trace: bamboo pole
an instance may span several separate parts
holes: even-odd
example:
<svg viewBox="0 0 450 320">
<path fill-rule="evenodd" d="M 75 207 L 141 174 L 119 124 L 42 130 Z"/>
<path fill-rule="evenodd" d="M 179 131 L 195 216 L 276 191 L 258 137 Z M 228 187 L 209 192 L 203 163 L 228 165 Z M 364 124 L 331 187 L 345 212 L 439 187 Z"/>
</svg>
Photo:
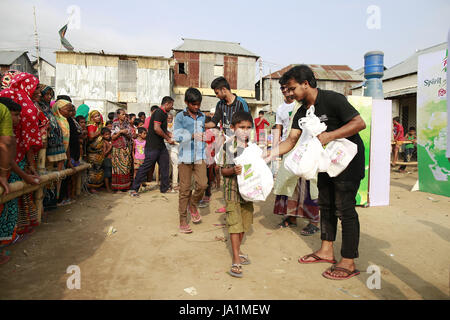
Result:
<svg viewBox="0 0 450 320">
<path fill-rule="evenodd" d="M 22 181 L 18 181 L 13 183 L 9 185 L 10 191 L 7 195 L 3 195 L 4 190 L 0 185 L 0 203 L 4 203 L 18 197 L 35 191 L 46 186 L 48 184 L 55 180 L 62 179 L 66 177 L 85 170 L 91 167 L 91 164 L 85 163 L 73 169 L 67 169 L 60 171 L 53 172 L 40 176 L 40 183 L 37 185 L 29 185 Z"/>
</svg>

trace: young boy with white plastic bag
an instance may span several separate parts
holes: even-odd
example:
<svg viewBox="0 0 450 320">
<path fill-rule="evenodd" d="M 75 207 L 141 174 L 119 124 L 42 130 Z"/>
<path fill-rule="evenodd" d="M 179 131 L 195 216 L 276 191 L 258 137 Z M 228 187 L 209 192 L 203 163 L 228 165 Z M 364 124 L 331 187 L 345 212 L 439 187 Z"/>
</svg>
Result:
<svg viewBox="0 0 450 320">
<path fill-rule="evenodd" d="M 253 221 L 253 211 L 254 213 L 253 203 L 244 199 L 240 194 L 237 177 L 243 172 L 243 166 L 235 164 L 235 159 L 242 155 L 247 146 L 253 124 L 252 116 L 249 113 L 240 111 L 233 114 L 231 124 L 234 135 L 228 138 L 225 142 L 222 149 L 216 154 L 216 163 L 221 168 L 221 172 L 223 176 L 224 190 L 224 194 L 226 205 L 226 222 L 231 241 L 232 253 L 232 265 L 229 271 L 230 276 L 239 277 L 243 277 L 242 265 L 250 264 L 249 256 L 242 253 L 240 248 L 245 232 L 248 232 Z"/>
</svg>

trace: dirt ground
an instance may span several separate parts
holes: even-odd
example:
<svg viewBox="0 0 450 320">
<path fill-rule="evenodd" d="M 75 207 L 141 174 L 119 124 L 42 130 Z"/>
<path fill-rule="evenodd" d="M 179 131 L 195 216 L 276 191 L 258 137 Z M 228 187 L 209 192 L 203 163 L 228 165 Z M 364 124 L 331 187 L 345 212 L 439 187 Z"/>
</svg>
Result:
<svg viewBox="0 0 450 320">
<path fill-rule="evenodd" d="M 360 255 L 356 262 L 361 275 L 346 281 L 333 281 L 323 278 L 321 274 L 329 264 L 299 265 L 297 258 L 319 248 L 320 234 L 304 238 L 299 231 L 306 225 L 306 221 L 299 221 L 297 228 L 277 229 L 280 217 L 272 214 L 274 199 L 273 195 L 264 203 L 256 204 L 254 224 L 244 243 L 243 251 L 249 254 L 252 264 L 244 267 L 243 279 L 233 278 L 226 273 L 231 263 L 230 243 L 225 229 L 214 224 L 224 224 L 224 214 L 213 213 L 221 204 L 221 191 L 215 191 L 209 208 L 201 209 L 203 220 L 200 225 L 192 225 L 194 234 L 186 235 L 177 233 L 178 212 L 178 194 L 163 195 L 157 190 L 145 192 L 137 199 L 124 194 L 82 195 L 74 205 L 64 207 L 50 213 L 47 222 L 42 224 L 30 238 L 8 249 L 12 258 L 7 264 L 0 266 L 0 299 L 248 299 L 343 299 L 348 300 L 375 299 L 449 299 L 450 249 L 450 198 L 419 192 L 409 192 L 417 179 L 417 172 L 406 174 L 391 172 L 391 206 L 383 207 L 357 208 L 361 226 Z M 70 265 L 79 265 L 81 273 L 81 289 L 69 290 L 66 283 L 70 275 L 66 271 Z M 381 289 L 370 290 L 366 284 L 370 274 L 365 271 L 371 264 L 381 268 Z M 335 249 L 336 258 L 340 257 L 341 234 L 339 229 Z M 192 296 L 183 290 L 194 286 L 197 294 Z M 111 225 L 118 231 L 114 234 L 106 235 Z M 228 241 L 220 241 L 221 236 Z"/>
</svg>

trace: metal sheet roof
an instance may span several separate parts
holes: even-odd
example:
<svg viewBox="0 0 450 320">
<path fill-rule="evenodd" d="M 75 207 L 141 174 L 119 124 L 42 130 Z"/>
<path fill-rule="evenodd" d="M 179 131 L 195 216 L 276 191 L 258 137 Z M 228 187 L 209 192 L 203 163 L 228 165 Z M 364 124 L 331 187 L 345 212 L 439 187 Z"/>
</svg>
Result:
<svg viewBox="0 0 450 320">
<path fill-rule="evenodd" d="M 307 64 L 312 70 L 317 80 L 323 80 L 346 81 L 362 81 L 363 77 L 359 74 L 346 65 L 327 65 Z M 284 68 L 264 77 L 264 79 L 270 78 L 275 79 L 279 79 L 286 72 L 298 64 L 292 64 Z"/>
<path fill-rule="evenodd" d="M 240 43 L 232 42 L 216 41 L 193 39 L 188 39 L 182 38 L 184 43 L 172 50 L 174 51 L 191 52 L 215 53 L 230 54 L 234 55 L 254 57 L 259 58 L 259 56 L 242 47 Z"/>
<path fill-rule="evenodd" d="M 28 52 L 26 51 L 0 51 L 0 65 L 10 65 L 18 58 L 23 54 Z"/>
<path fill-rule="evenodd" d="M 410 74 L 417 73 L 418 69 L 418 57 L 423 54 L 434 52 L 447 49 L 447 42 L 446 42 L 424 49 L 418 50 L 411 56 L 405 60 L 389 68 L 384 72 L 384 76 L 381 80 L 385 80 L 394 78 L 399 77 Z"/>
</svg>

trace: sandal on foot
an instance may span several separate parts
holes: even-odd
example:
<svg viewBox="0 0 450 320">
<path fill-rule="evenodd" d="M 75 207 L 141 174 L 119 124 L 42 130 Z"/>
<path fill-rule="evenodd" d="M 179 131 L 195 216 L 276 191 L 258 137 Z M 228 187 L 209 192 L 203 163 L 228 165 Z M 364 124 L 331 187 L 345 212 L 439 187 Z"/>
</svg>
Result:
<svg viewBox="0 0 450 320">
<path fill-rule="evenodd" d="M 337 262 L 337 261 L 333 259 L 333 260 L 324 259 L 320 257 L 313 253 L 311 254 L 309 254 L 299 259 L 298 262 L 302 264 L 321 263 L 327 263 L 336 264 Z M 311 257 L 315 259 L 316 260 L 311 261 L 307 261 L 305 260 Z"/>
<path fill-rule="evenodd" d="M 360 271 L 356 269 L 353 271 L 351 271 L 345 268 L 333 266 L 321 274 L 326 278 L 332 280 L 346 280 L 351 278 L 360 274 Z M 334 276 L 331 274 L 335 271 L 339 271 L 343 272 L 347 274 L 346 276 Z"/>
<path fill-rule="evenodd" d="M 180 226 L 179 228 L 179 232 L 182 233 L 189 234 L 193 232 L 189 225 L 185 225 L 187 226 Z"/>
<path fill-rule="evenodd" d="M 247 253 L 246 255 L 242 254 L 241 254 L 238 256 L 242 259 L 244 259 L 244 261 L 241 260 L 241 265 L 247 265 L 251 264 L 250 258 L 249 260 Z"/>
<path fill-rule="evenodd" d="M 190 213 L 192 220 L 193 223 L 197 223 L 201 222 L 202 219 L 196 207 L 194 213 L 189 205 L 188 208 L 188 212 Z"/>
<path fill-rule="evenodd" d="M 277 225 L 281 228 L 282 228 L 295 227 L 297 226 L 297 223 L 291 222 L 289 217 L 285 217 L 287 218 L 284 218 L 280 224 Z"/>
<path fill-rule="evenodd" d="M 310 236 L 320 231 L 320 229 L 316 226 L 314 224 L 310 223 L 305 228 L 304 227 L 300 233 L 304 236 Z"/>
<path fill-rule="evenodd" d="M 218 209 L 214 212 L 219 213 L 226 213 L 226 207 L 223 207 Z"/>
<path fill-rule="evenodd" d="M 139 194 L 135 191 L 129 191 L 130 196 L 133 197 L 139 197 Z"/>
<path fill-rule="evenodd" d="M 243 276 L 242 272 L 242 268 L 241 264 L 232 264 L 231 268 L 228 273 L 232 276 L 235 277 L 242 278 Z M 233 270 L 234 268 L 234 272 Z M 236 272 L 237 271 L 239 272 Z"/>
</svg>

